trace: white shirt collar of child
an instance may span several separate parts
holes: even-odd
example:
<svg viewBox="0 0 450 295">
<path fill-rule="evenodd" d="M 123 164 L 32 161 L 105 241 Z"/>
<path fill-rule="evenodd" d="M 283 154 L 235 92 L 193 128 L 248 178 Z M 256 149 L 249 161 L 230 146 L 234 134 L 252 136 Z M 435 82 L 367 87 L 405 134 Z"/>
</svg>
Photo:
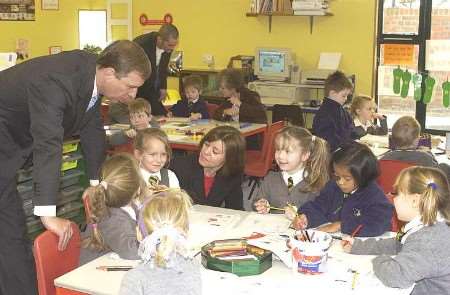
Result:
<svg viewBox="0 0 450 295">
<path fill-rule="evenodd" d="M 155 173 L 151 173 L 144 168 L 142 167 L 140 167 L 141 174 L 143 178 L 147 185 L 149 185 L 148 181 L 149 181 L 150 176 L 154 176 L 158 177 L 159 180 L 161 180 L 161 175 L 160 171 L 159 171 Z"/>
<path fill-rule="evenodd" d="M 296 172 L 292 174 L 287 173 L 289 172 L 283 171 L 281 172 L 283 179 L 287 186 L 289 176 L 290 177 L 292 177 L 294 187 L 304 179 L 304 174 L 303 176 L 304 170 L 305 169 L 301 169 Z"/>
<path fill-rule="evenodd" d="M 128 213 L 132 219 L 136 221 L 137 219 L 135 210 L 129 205 L 127 205 L 122 207 L 121 208 L 121 209 Z"/>
<path fill-rule="evenodd" d="M 412 220 L 405 225 L 404 230 L 405 233 L 401 240 L 401 243 L 404 244 L 408 236 L 415 232 L 416 232 L 421 229 L 425 226 L 422 222 L 421 220 L 421 216 L 418 216 Z M 436 222 L 444 222 L 445 220 L 439 212 L 438 211 L 436 218 Z"/>
<path fill-rule="evenodd" d="M 367 131 L 367 127 L 368 128 L 373 125 L 372 124 L 370 121 L 367 121 L 366 124 L 364 124 L 358 119 L 360 118 L 356 118 L 355 117 L 354 122 L 355 127 L 359 127 L 360 126 L 366 131 Z"/>
</svg>

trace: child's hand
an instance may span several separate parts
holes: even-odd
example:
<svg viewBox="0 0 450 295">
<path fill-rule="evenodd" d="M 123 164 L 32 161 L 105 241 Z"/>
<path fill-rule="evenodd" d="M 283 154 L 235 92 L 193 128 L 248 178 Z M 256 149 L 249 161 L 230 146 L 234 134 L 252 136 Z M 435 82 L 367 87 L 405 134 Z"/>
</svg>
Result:
<svg viewBox="0 0 450 295">
<path fill-rule="evenodd" d="M 372 113 L 373 119 L 379 119 L 380 120 L 384 118 L 385 117 L 381 114 L 377 113 L 373 113 L 373 115 Z"/>
<path fill-rule="evenodd" d="M 125 133 L 128 137 L 132 138 L 136 137 L 136 130 L 132 129 L 129 129 L 125 131 Z"/>
<path fill-rule="evenodd" d="M 202 117 L 201 113 L 191 113 L 190 118 L 190 120 L 198 120 L 202 118 Z"/>
<path fill-rule="evenodd" d="M 291 225 L 294 229 L 298 230 L 307 228 L 308 222 L 307 218 L 305 214 L 298 214 L 293 220 Z"/>
<path fill-rule="evenodd" d="M 232 96 L 227 100 L 234 105 L 238 106 L 238 108 L 241 104 L 241 102 L 239 98 L 234 96 Z"/>
<path fill-rule="evenodd" d="M 354 238 L 350 237 L 344 237 L 341 243 L 342 246 L 344 251 L 348 253 L 351 253 L 351 250 L 354 242 Z"/>
<path fill-rule="evenodd" d="M 297 209 L 296 207 L 291 205 L 292 206 L 285 206 L 284 209 L 285 214 L 286 218 L 290 220 L 294 220 L 297 215 Z"/>
<path fill-rule="evenodd" d="M 169 111 L 170 112 L 167 112 L 166 116 L 170 118 L 173 117 L 173 113 Z"/>
<path fill-rule="evenodd" d="M 317 230 L 325 232 L 332 233 L 340 231 L 341 227 L 341 222 L 334 222 L 329 224 L 328 224 L 318 227 Z"/>
<path fill-rule="evenodd" d="M 234 116 L 239 114 L 239 110 L 235 108 L 227 108 L 229 109 L 225 109 L 223 112 L 225 115 Z"/>
<path fill-rule="evenodd" d="M 265 199 L 260 199 L 254 203 L 255 208 L 257 212 L 261 214 L 265 214 L 269 213 L 270 209 L 270 205 L 268 201 Z"/>
</svg>

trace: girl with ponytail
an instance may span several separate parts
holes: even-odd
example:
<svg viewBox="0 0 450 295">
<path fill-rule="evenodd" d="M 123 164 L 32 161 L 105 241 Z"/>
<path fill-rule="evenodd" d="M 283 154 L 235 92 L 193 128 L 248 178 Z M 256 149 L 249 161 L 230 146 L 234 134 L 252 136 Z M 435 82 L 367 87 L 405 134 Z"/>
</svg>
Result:
<svg viewBox="0 0 450 295">
<path fill-rule="evenodd" d="M 139 248 L 139 253 L 142 263 L 127 273 L 122 281 L 120 295 L 183 294 L 201 294 L 200 263 L 189 257 L 187 249 L 187 237 L 189 225 L 189 210 L 191 206 L 190 197 L 183 191 L 179 189 L 168 189 L 153 195 L 144 202 L 139 221 L 139 226 L 143 239 Z"/>
<path fill-rule="evenodd" d="M 450 255 L 448 250 L 450 246 L 450 199 L 449 186 L 446 177 L 439 169 L 415 166 L 403 170 L 397 178 L 395 186 L 395 193 L 394 203 L 399 219 L 407 223 L 395 238 L 378 240 L 370 239 L 363 241 L 357 239 L 347 238 L 344 248 L 348 253 L 359 254 L 381 255 L 372 260 L 374 273 L 386 286 L 398 288 L 409 288 L 414 286 L 411 295 L 428 294 L 449 294 L 450 286 Z"/>
<path fill-rule="evenodd" d="M 121 258 L 128 259 L 139 259 L 138 254 L 138 242 L 136 233 L 137 221 L 137 211 L 134 200 L 137 199 L 138 195 L 145 190 L 145 184 L 142 180 L 136 160 L 131 155 L 125 154 L 117 154 L 106 160 L 101 168 L 100 177 L 101 181 L 97 186 L 89 188 L 84 195 L 87 199 L 89 217 L 87 230 L 83 234 L 83 239 L 80 257 L 80 265 L 88 262 L 110 251 L 117 253 Z"/>
<path fill-rule="evenodd" d="M 308 201 L 313 200 L 325 185 L 329 179 L 329 174 L 328 170 L 329 162 L 329 155 L 327 143 L 322 139 L 313 135 L 305 128 L 291 126 L 283 128 L 275 137 L 274 143 L 275 147 L 275 159 L 280 171 L 270 171 L 264 179 L 261 186 L 261 190 L 259 194 L 259 199 L 255 204 L 255 208 L 258 213 L 269 213 L 271 207 L 276 207 L 284 210 L 272 210 L 272 213 L 281 213 L 288 210 L 292 207 L 285 207 L 289 204 L 299 207 Z M 287 215 L 292 219 L 296 212 L 291 212 Z"/>
</svg>

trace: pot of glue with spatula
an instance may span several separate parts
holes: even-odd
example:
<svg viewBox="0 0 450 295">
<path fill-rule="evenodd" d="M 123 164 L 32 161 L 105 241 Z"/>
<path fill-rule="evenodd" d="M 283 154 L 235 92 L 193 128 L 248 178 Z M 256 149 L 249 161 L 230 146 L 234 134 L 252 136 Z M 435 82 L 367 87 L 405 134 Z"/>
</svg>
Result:
<svg viewBox="0 0 450 295">
<path fill-rule="evenodd" d="M 328 257 L 328 250 L 331 246 L 332 238 L 330 234 L 315 230 L 299 230 L 301 231 L 296 231 L 295 236 L 288 241 L 288 247 L 291 248 L 293 260 L 293 265 L 297 270 L 298 272 L 306 274 L 319 274 L 326 271 L 326 264 Z"/>
</svg>

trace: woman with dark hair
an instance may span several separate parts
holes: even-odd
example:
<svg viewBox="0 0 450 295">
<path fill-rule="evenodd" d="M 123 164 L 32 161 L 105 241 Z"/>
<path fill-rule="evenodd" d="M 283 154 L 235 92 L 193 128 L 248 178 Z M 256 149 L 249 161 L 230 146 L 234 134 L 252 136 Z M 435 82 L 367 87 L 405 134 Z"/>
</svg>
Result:
<svg viewBox="0 0 450 295">
<path fill-rule="evenodd" d="M 241 71 L 237 69 L 230 68 L 222 70 L 219 74 L 219 83 L 222 94 L 227 100 L 221 104 L 214 114 L 212 119 L 223 121 L 231 121 L 257 123 L 267 123 L 267 118 L 264 106 L 261 102 L 260 97 L 258 93 L 250 90 L 245 86 L 244 79 Z"/>
<path fill-rule="evenodd" d="M 199 146 L 200 150 L 198 154 L 176 157 L 174 158 L 170 167 L 176 174 L 180 182 L 180 187 L 189 193 L 195 204 L 199 204 L 220 207 L 224 202 L 225 208 L 243 210 L 243 195 L 241 186 L 243 175 L 245 160 L 245 141 L 238 130 L 229 126 L 219 126 L 209 131 L 201 141 Z"/>
</svg>

